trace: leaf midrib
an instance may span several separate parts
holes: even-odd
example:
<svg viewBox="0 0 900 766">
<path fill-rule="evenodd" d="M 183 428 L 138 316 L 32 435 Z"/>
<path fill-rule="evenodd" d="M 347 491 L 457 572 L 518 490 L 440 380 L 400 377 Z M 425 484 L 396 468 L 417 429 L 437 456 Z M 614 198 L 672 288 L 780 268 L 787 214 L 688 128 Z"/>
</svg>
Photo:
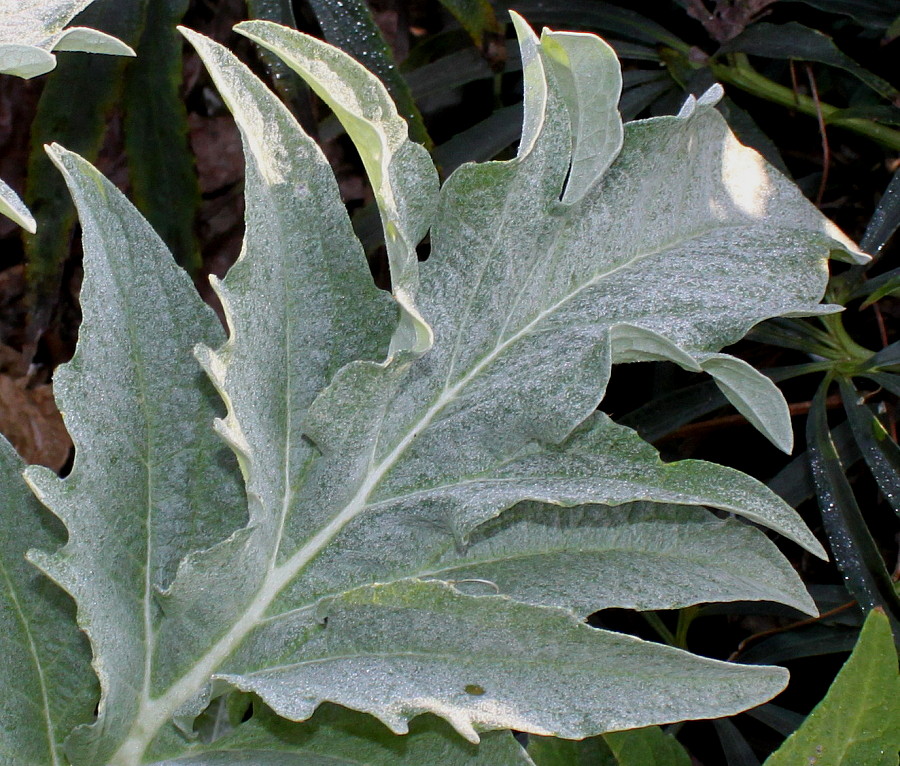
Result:
<svg viewBox="0 0 900 766">
<path fill-rule="evenodd" d="M 229 631 L 184 675 L 161 696 L 142 704 L 131 732 L 110 762 L 109 766 L 132 766 L 139 763 L 139 759 L 159 730 L 181 706 L 207 684 L 216 670 L 237 648 L 246 636 L 261 622 L 266 611 L 278 595 L 340 532 L 351 521 L 366 509 L 369 496 L 421 432 L 428 428 L 438 414 L 457 397 L 462 390 L 509 347 L 530 333 L 532 329 L 578 295 L 604 279 L 641 261 L 709 233 L 716 228 L 711 226 L 665 244 L 651 251 L 640 253 L 608 270 L 601 271 L 540 312 L 519 330 L 499 343 L 450 388 L 446 388 L 420 419 L 414 424 L 391 452 L 383 459 L 362 484 L 353 499 L 301 548 L 284 563 L 271 569 L 255 597 Z M 716 221 L 720 228 L 728 228 L 727 224 Z"/>
</svg>

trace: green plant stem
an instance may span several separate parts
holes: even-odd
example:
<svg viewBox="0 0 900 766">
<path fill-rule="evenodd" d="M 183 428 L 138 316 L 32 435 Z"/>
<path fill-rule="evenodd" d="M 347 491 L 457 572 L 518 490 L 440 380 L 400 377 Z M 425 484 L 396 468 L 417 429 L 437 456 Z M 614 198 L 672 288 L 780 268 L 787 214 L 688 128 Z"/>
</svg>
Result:
<svg viewBox="0 0 900 766">
<path fill-rule="evenodd" d="M 679 612 L 675 635 L 675 646 L 683 649 L 687 649 L 687 633 L 695 618 L 700 614 L 700 607 L 695 605 L 681 609 Z"/>
<path fill-rule="evenodd" d="M 671 646 L 677 646 L 676 637 L 667 627 L 659 616 L 654 612 L 641 612 L 641 614 L 648 623 L 659 635 L 665 642 Z"/>
<path fill-rule="evenodd" d="M 836 360 L 837 364 L 834 369 L 843 368 L 852 371 L 859 369 L 869 360 L 874 352 L 856 343 L 844 327 L 841 314 L 832 314 L 820 317 L 820 321 L 826 328 L 834 346 L 840 353 L 841 358 Z"/>
<path fill-rule="evenodd" d="M 798 93 L 769 79 L 755 70 L 750 64 L 745 54 L 734 54 L 729 57 L 730 63 L 715 61 L 710 64 L 710 68 L 718 80 L 738 87 L 754 95 L 814 117 L 820 112 L 827 123 L 854 131 L 870 138 L 895 151 L 900 151 L 900 131 L 888 127 L 866 119 L 859 118 L 841 119 L 832 122 L 828 119 L 840 109 L 822 101 L 817 102 L 806 94 Z"/>
</svg>

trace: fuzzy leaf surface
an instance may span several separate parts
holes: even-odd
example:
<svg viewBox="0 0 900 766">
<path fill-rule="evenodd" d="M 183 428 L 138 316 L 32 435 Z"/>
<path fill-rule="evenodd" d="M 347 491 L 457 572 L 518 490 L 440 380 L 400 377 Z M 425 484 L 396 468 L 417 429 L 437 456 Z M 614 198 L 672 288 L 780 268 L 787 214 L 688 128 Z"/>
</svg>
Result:
<svg viewBox="0 0 900 766">
<path fill-rule="evenodd" d="M 33 217 L 25 205 L 15 191 L 0 179 L 0 212 L 28 231 L 33 234 L 36 230 L 36 223 Z"/>
<path fill-rule="evenodd" d="M 329 98 L 372 172 L 386 234 L 394 233 L 395 300 L 373 286 L 326 160 L 274 96 L 222 46 L 185 30 L 239 124 L 247 158 L 247 229 L 242 258 L 217 285 L 230 330 L 227 342 L 135 210 L 87 164 L 57 149 L 55 155 L 77 199 L 89 253 L 80 351 L 56 383 L 80 455 L 66 481 L 32 470 L 28 476 L 71 535 L 61 553 L 37 557 L 42 567 L 77 598 L 104 692 L 97 725 L 72 740 L 75 763 L 125 766 L 179 759 L 192 751 L 182 731 L 223 688 L 253 692 L 284 719 L 305 720 L 328 701 L 372 714 L 400 734 L 419 713 L 436 713 L 474 744 L 482 731 L 508 728 L 574 738 L 688 718 L 720 717 L 762 703 L 785 686 L 784 670 L 718 662 L 584 625 L 592 598 L 572 583 L 534 589 L 511 564 L 516 556 L 551 561 L 576 536 L 579 562 L 593 570 L 611 524 L 651 546 L 653 535 L 628 502 L 712 506 L 767 526 L 821 556 L 821 547 L 793 510 L 760 483 L 733 470 L 698 460 L 667 464 L 633 432 L 596 412 L 614 362 L 667 358 L 694 370 L 768 316 L 821 313 L 828 253 L 854 247 L 757 154 L 737 144 L 709 97 L 691 101 L 680 115 L 624 125 L 623 141 L 572 128 L 574 115 L 611 115 L 609 93 L 593 96 L 577 66 L 617 66 L 602 43 L 586 35 L 549 37 L 554 63 L 547 66 L 542 42 L 518 19 L 527 93 L 520 155 L 511 162 L 461 167 L 432 204 L 433 166 L 403 133 L 381 84 L 352 60 L 293 30 L 260 21 L 238 28 L 277 53 Z M 740 559 L 748 540 L 748 577 L 704 590 L 702 598 L 770 598 L 812 609 L 781 561 L 750 530 L 699 522 L 697 507 L 669 512 Z M 199 359 L 226 405 L 216 429 L 236 454 L 246 488 L 247 512 L 215 497 L 235 479 L 208 424 L 216 409 L 187 354 L 193 336 Z M 504 513 L 523 501 L 567 507 L 605 505 L 580 512 L 590 525 L 546 524 L 545 547 L 538 549 L 528 526 L 560 517 L 536 504 L 533 519 Z M 483 553 L 492 534 L 501 558 L 482 578 L 435 572 Z M 674 603 L 716 568 L 700 560 L 682 585 L 649 598 Z M 420 268 L 412 250 L 431 220 L 432 255 Z M 495 581 L 501 595 L 464 592 L 462 580 Z M 570 202 L 564 188 L 574 150 L 582 168 Z M 564 59 L 573 84 L 562 92 L 553 72 Z M 197 531 L 177 525 L 198 512 L 210 523 Z M 738 398 L 750 409 L 772 397 L 745 391 Z"/>
<path fill-rule="evenodd" d="M 719 520 L 701 508 L 642 502 L 615 508 L 604 506 L 583 506 L 570 509 L 554 509 L 535 503 L 526 503 L 475 529 L 464 552 L 449 543 L 427 571 L 418 571 L 415 576 L 454 582 L 458 589 L 479 594 L 499 593 L 526 603 L 571 609 L 584 618 L 594 611 L 609 608 L 645 610 L 672 609 L 709 601 L 770 600 L 816 615 L 816 607 L 792 567 L 761 531 L 735 520 Z M 653 571 L 653 578 L 644 578 L 645 571 Z"/>
<path fill-rule="evenodd" d="M 97 30 L 83 27 L 65 27 L 73 18 L 87 7 L 94 0 L 0 0 L 0 73 L 11 74 L 27 79 L 50 72 L 56 65 L 55 50 L 80 51 L 118 55 L 135 56 L 134 52 L 128 45 L 113 37 Z"/>
<path fill-rule="evenodd" d="M 164 245 L 124 196 L 84 160 L 56 146 L 48 151 L 64 175 L 79 208 L 85 239 L 85 285 L 80 296 L 84 319 L 75 358 L 56 373 L 56 397 L 77 451 L 71 474 L 63 481 L 47 469 L 31 466 L 26 475 L 36 493 L 66 525 L 69 540 L 60 551 L 38 550 L 30 557 L 79 603 L 79 624 L 90 639 L 103 694 L 98 724 L 75 735 L 72 752 L 81 755 L 75 762 L 101 762 L 117 732 L 130 726 L 142 699 L 154 693 L 154 650 L 162 622 L 161 595 L 170 585 L 183 558 L 195 550 L 219 542 L 223 524 L 238 527 L 245 515 L 234 458 L 209 427 L 222 406 L 191 354 L 196 338 L 221 339 L 223 334 L 215 315 L 199 298 L 186 274 L 175 265 Z"/>
<path fill-rule="evenodd" d="M 3 655 L 0 665 L 0 685 L 5 691 L 0 700 L 0 766 L 16 766 L 45 764 L 55 766 L 64 762 L 62 744 L 72 727 L 91 722 L 96 695 L 96 684 L 90 669 L 90 650 L 74 624 L 74 603 L 25 559 L 27 548 L 33 545 L 56 547 L 65 539 L 64 530 L 34 498 L 21 478 L 22 461 L 5 439 L 0 438 L 0 542 L 0 635 L 2 639 Z"/>
</svg>

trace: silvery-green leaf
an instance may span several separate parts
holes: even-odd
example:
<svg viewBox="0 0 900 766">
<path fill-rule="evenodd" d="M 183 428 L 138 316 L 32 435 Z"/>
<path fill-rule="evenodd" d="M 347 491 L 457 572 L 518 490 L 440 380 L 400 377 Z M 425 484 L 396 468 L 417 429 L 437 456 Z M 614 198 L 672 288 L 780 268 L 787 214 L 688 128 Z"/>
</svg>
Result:
<svg viewBox="0 0 900 766">
<path fill-rule="evenodd" d="M 279 629 L 264 623 L 244 648 L 252 652 L 263 641 L 277 665 L 231 677 L 226 663 L 222 677 L 243 690 L 261 694 L 274 711 L 285 717 L 309 717 L 323 698 L 376 716 L 397 733 L 407 733 L 409 719 L 425 711 L 439 715 L 470 741 L 478 742 L 478 730 L 511 729 L 567 738 L 582 738 L 586 732 L 626 729 L 681 719 L 715 717 L 742 711 L 753 700 L 764 700 L 778 693 L 787 682 L 784 668 L 743 666 L 704 659 L 673 648 L 590 627 L 562 610 L 525 605 L 499 596 L 474 597 L 462 594 L 446 583 L 410 580 L 358 588 L 322 602 L 313 613 L 298 613 Z"/>
<path fill-rule="evenodd" d="M 545 499 L 572 504 L 590 499 L 598 481 L 561 492 L 552 486 L 536 497 L 535 478 L 546 479 L 546 463 L 593 462 L 593 473 L 602 477 L 602 456 L 616 453 L 614 445 L 597 438 L 584 449 L 584 437 L 555 448 L 597 406 L 612 357 L 607 342 L 612 327 L 622 323 L 646 327 L 692 352 L 711 352 L 768 315 L 814 307 L 825 285 L 824 258 L 840 236 L 798 192 L 734 139 L 710 105 L 699 104 L 688 117 L 657 120 L 631 126 L 623 151 L 604 178 L 579 204 L 562 208 L 558 202 L 571 148 L 567 111 L 550 89 L 529 152 L 512 163 L 463 168 L 446 184 L 432 237 L 433 257 L 423 266 L 419 305 L 435 326 L 436 344 L 429 354 L 417 361 L 400 356 L 386 364 L 354 363 L 340 372 L 306 415 L 305 432 L 324 454 L 291 498 L 296 510 L 286 516 L 278 565 L 249 609 L 276 632 L 299 616 L 330 581 L 348 589 L 348 577 L 361 575 L 360 558 L 393 558 L 391 546 L 369 547 L 369 529 L 390 529 L 393 549 L 427 551 L 427 542 L 450 534 L 461 540 L 471 527 L 523 499 Z M 747 488 L 693 463 L 684 468 L 719 495 L 718 504 L 787 530 L 817 553 L 822 551 L 789 508 L 769 494 L 761 505 L 748 509 Z M 229 680 L 240 687 L 267 671 L 255 639 L 227 662 Z M 445 489 L 482 482 L 504 484 L 500 503 L 485 495 L 478 505 Z M 664 486 L 624 482 L 616 502 L 638 499 L 673 500 Z M 771 250 L 771 227 L 779 228 L 779 256 L 756 263 Z M 416 507 L 390 515 L 394 501 L 413 497 Z M 689 168 L 692 181 L 675 193 L 671 183 Z M 294 624 L 297 652 L 310 632 Z M 313 699 L 292 708 L 292 716 L 309 714 Z M 278 684 L 272 669 L 267 687 L 252 687 L 266 695 Z M 643 226 L 614 210 L 644 214 Z M 665 226 L 646 226 L 665 211 Z M 651 151 L 656 142 L 667 147 L 665 154 Z M 558 349 L 566 349 L 566 364 L 559 364 Z M 633 200 L 636 187 L 641 193 L 641 208 Z"/>
<path fill-rule="evenodd" d="M 0 74 L 8 74 L 28 79 L 44 74 L 52 70 L 56 64 L 56 59 L 52 54 L 43 49 L 32 46 L 10 43 L 0 43 Z"/>
<path fill-rule="evenodd" d="M 56 65 L 56 59 L 51 52 L 55 50 L 80 51 L 118 55 L 134 56 L 134 51 L 124 43 L 99 31 L 79 27 L 64 29 L 72 19 L 94 0 L 0 0 L 0 73 L 10 74 L 28 79 L 51 71 Z"/>
<path fill-rule="evenodd" d="M 0 179 L 0 213 L 5 215 L 31 233 L 36 232 L 36 223 L 33 217 L 17 194 L 4 182 Z"/>
<path fill-rule="evenodd" d="M 425 576 L 449 549 L 465 548 L 467 535 L 474 527 L 525 498 L 569 506 L 586 502 L 615 505 L 641 500 L 718 507 L 772 527 L 803 544 L 810 538 L 796 515 L 765 486 L 738 471 L 708 462 L 692 461 L 664 464 L 654 449 L 628 428 L 613 423 L 605 414 L 597 413 L 561 446 L 528 449 L 488 474 L 476 472 L 430 482 L 425 487 L 373 495 L 366 510 L 348 521 L 328 547 L 307 563 L 302 577 L 275 602 L 269 620 L 275 620 L 279 610 L 288 613 L 300 601 L 325 595 L 337 588 L 352 588 L 362 571 L 375 581 Z M 354 433 L 349 423 L 342 421 L 339 435 L 315 434 L 334 445 L 333 458 L 324 465 L 342 478 L 355 469 L 351 459 L 359 450 L 349 440 Z M 597 593 L 593 590 L 577 608 L 574 601 L 566 606 L 592 611 L 589 602 Z M 811 604 L 797 592 L 795 580 L 789 602 Z M 375 367 L 352 367 L 343 374 L 380 371 Z M 774 592 L 764 587 L 755 598 L 769 598 Z M 322 405 L 327 409 L 328 401 L 319 400 L 312 412 Z M 822 550 L 813 540 L 812 549 L 821 556 Z M 359 442 L 371 437 L 364 428 Z"/>
<path fill-rule="evenodd" d="M 90 650 L 74 624 L 74 603 L 25 559 L 26 550 L 32 545 L 56 547 L 66 538 L 64 530 L 33 497 L 21 477 L 22 462 L 8 443 L 0 436 L 0 633 L 3 650 L 0 668 L 0 766 L 19 766 L 29 764 L 55 766 L 64 763 L 62 744 L 72 727 L 90 722 L 96 698 L 96 684 L 90 668 Z"/>
<path fill-rule="evenodd" d="M 727 354 L 699 354 L 702 369 L 713 377 L 723 394 L 741 414 L 785 453 L 791 454 L 793 446 L 793 433 L 788 405 L 780 391 L 771 379 L 764 375 L 742 360 Z"/>
<path fill-rule="evenodd" d="M 817 610 L 798 575 L 773 544 L 759 530 L 737 521 L 717 519 L 703 509 L 646 503 L 618 507 L 586 506 L 569 509 L 553 509 L 537 504 L 524 504 L 475 530 L 465 550 L 448 545 L 428 570 L 420 569 L 414 576 L 452 582 L 462 591 L 475 594 L 501 594 L 526 603 L 570 609 L 584 617 L 595 611 L 612 607 L 642 610 L 675 609 L 698 603 L 717 601 L 766 600 L 787 604 L 815 616 Z"/>
<path fill-rule="evenodd" d="M 617 362 L 661 360 L 672 361 L 689 371 L 709 373 L 730 402 L 756 427 L 779 448 L 790 454 L 793 444 L 793 433 L 788 405 L 780 391 L 772 381 L 742 360 L 726 354 L 702 352 L 690 352 L 658 333 L 639 326 L 620 324 L 613 328 L 610 334 L 613 360 Z"/>
<path fill-rule="evenodd" d="M 136 55 L 132 48 L 115 37 L 94 29 L 82 27 L 71 27 L 62 32 L 53 48 L 54 51 L 77 51 L 110 55 L 132 56 Z"/>
<path fill-rule="evenodd" d="M 455 546 L 478 545 L 477 529 L 525 499 L 565 506 L 646 502 L 716 506 L 772 528 L 821 555 L 821 547 L 791 509 L 756 480 L 700 460 L 666 465 L 633 432 L 596 413 L 614 361 L 677 354 L 689 365 L 739 339 L 755 323 L 783 313 L 815 312 L 824 287 L 828 252 L 853 246 L 755 153 L 737 143 L 707 97 L 691 103 L 683 115 L 630 124 L 607 172 L 561 203 L 573 149 L 571 110 L 543 63 L 542 43 L 520 22 L 526 84 L 525 135 L 515 161 L 460 168 L 442 190 L 418 291 L 411 254 L 393 258 L 403 327 L 414 311 L 434 325 L 432 350 L 395 334 L 396 312 L 366 279 L 366 267 L 322 155 L 263 87 L 222 48 L 189 33 L 241 127 L 247 154 L 248 227 L 243 257 L 218 288 L 231 333 L 218 350 L 197 319 L 198 355 L 228 408 L 217 428 L 236 453 L 247 485 L 249 523 L 228 513 L 203 540 L 182 538 L 156 593 L 140 575 L 158 570 L 153 523 L 182 508 L 149 515 L 145 491 L 128 483 L 158 464 L 136 448 L 148 420 L 136 421 L 132 400 L 152 414 L 202 390 L 185 355 L 184 328 L 161 326 L 193 297 L 168 298 L 170 265 L 128 263 L 135 240 L 155 242 L 115 191 L 70 157 L 66 165 L 84 216 L 89 262 L 82 350 L 56 384 L 82 456 L 66 482 L 34 475 L 45 500 L 71 529 L 63 553 L 42 563 L 79 598 L 105 693 L 97 741 L 78 738 L 80 763 L 132 766 L 189 752 L 181 727 L 227 684 L 256 692 L 280 713 L 299 720 L 329 699 L 371 713 L 401 732 L 418 712 L 434 711 L 474 741 L 479 730 L 498 727 L 578 737 L 688 717 L 720 716 L 763 702 L 785 684 L 782 670 L 731 665 L 589 628 L 568 610 L 589 608 L 571 597 L 566 609 L 461 593 L 445 583 L 415 579 Z M 254 23 L 252 31 L 306 66 L 377 150 L 395 119 L 363 71 L 295 32 Z M 427 185 L 422 163 L 404 183 L 375 163 L 375 184 L 410 233 L 432 218 L 426 200 L 409 198 Z M 743 591 L 803 603 L 789 579 L 768 570 Z M 138 378 L 133 360 L 97 351 L 99 336 L 147 339 L 127 347 L 158 374 Z M 91 457 L 99 448 L 90 426 L 132 467 L 120 475 Z M 576 113 L 603 114 L 582 90 Z M 87 531 L 102 541 L 86 559 Z M 186 423 L 209 417 L 196 402 Z M 176 480 L 176 468 L 166 463 L 160 480 Z M 113 260 L 115 229 L 125 241 Z M 91 498 L 109 495 L 107 510 Z M 98 312 L 100 290 L 109 310 Z M 207 497 L 198 507 L 218 511 Z"/>
<path fill-rule="evenodd" d="M 424 766 L 428 764 L 443 766 L 529 766 L 533 762 L 509 732 L 492 732 L 483 736 L 479 745 L 475 746 L 461 738 L 448 724 L 431 716 L 419 717 L 410 723 L 408 734 L 399 738 L 371 717 L 332 705 L 325 705 L 307 722 L 300 724 L 286 722 L 264 710 L 256 710 L 251 720 L 240 726 L 231 734 L 208 745 L 191 747 L 191 754 L 171 760 L 161 761 L 153 766 L 337 766 Z"/>
<path fill-rule="evenodd" d="M 339 119 L 356 146 L 371 182 L 382 220 L 395 297 L 403 312 L 392 346 L 392 352 L 409 351 L 419 354 L 428 350 L 432 342 L 431 330 L 415 308 L 418 279 L 416 245 L 423 238 L 432 222 L 437 194 L 437 173 L 426 149 L 408 139 L 408 124 L 402 119 L 383 84 L 346 53 L 309 35 L 266 21 L 248 21 L 235 26 L 236 31 L 259 43 L 277 55 L 301 76 L 328 105 Z"/>
<path fill-rule="evenodd" d="M 572 126 L 572 157 L 570 170 L 562 202 L 575 203 L 602 177 L 621 149 L 623 138 L 623 125 L 617 107 L 622 88 L 621 70 L 614 51 L 596 35 L 545 30 L 541 37 L 541 54 L 555 75 L 561 95 L 567 106 Z"/>
<path fill-rule="evenodd" d="M 59 552 L 35 551 L 30 557 L 77 600 L 79 624 L 90 639 L 102 691 L 98 724 L 77 734 L 71 748 L 74 763 L 100 763 L 138 715 L 144 700 L 156 693 L 153 651 L 162 620 L 160 593 L 169 586 L 182 559 L 192 551 L 220 542 L 223 528 L 237 528 L 245 515 L 234 458 L 209 427 L 221 406 L 191 354 L 194 341 L 219 342 L 224 334 L 213 312 L 203 304 L 186 274 L 177 267 L 165 247 L 122 194 L 82 159 L 54 145 L 48 152 L 65 176 L 79 209 L 84 234 L 86 282 L 80 296 L 84 319 L 75 356 L 55 374 L 55 395 L 77 450 L 72 472 L 64 481 L 46 469 L 30 467 L 26 476 L 39 497 L 66 525 L 69 540 Z"/>
<path fill-rule="evenodd" d="M 288 530 L 286 517 L 295 510 L 294 496 L 318 453 L 304 435 L 302 417 L 317 394 L 340 367 L 355 359 L 384 357 L 397 313 L 390 296 L 373 285 L 361 246 L 355 238 L 330 167 L 318 146 L 304 133 L 289 112 L 229 51 L 190 30 L 181 30 L 201 55 L 241 131 L 246 155 L 246 229 L 243 253 L 224 281 L 213 283 L 223 303 L 232 338 L 219 351 L 198 347 L 198 356 L 228 404 L 228 414 L 216 427 L 238 454 L 247 488 L 250 514 L 248 526 L 222 545 L 187 558 L 173 587 L 165 595 L 165 611 L 171 617 L 161 629 L 158 645 L 160 683 L 168 683 L 193 665 L 215 637 L 226 631 L 270 575 Z M 248 336 L 259 340 L 249 345 L 235 342 Z M 258 310 L 261 304 L 277 310 Z"/>
</svg>

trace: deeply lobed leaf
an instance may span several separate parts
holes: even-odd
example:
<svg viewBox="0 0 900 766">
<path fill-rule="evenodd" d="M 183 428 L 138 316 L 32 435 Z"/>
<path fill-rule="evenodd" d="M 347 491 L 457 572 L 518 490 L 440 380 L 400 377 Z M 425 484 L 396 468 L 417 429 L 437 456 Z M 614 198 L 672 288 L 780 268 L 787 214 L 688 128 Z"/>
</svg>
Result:
<svg viewBox="0 0 900 766">
<path fill-rule="evenodd" d="M 63 741 L 73 727 L 91 722 L 97 684 L 90 669 L 90 650 L 74 624 L 74 610 L 70 599 L 25 559 L 26 550 L 33 545 L 57 547 L 66 537 L 61 525 L 47 514 L 18 476 L 23 467 L 14 449 L 0 437 L 0 524 L 3 532 L 0 536 L 0 634 L 2 638 L 3 660 L 0 664 L 0 684 L 5 692 L 0 700 L 0 765 L 21 766 L 25 764 L 61 764 L 63 756 Z"/>
<path fill-rule="evenodd" d="M 186 30 L 240 127 L 246 153 L 247 231 L 241 258 L 217 288 L 229 325 L 227 341 L 151 230 L 126 200 L 87 163 L 57 147 L 50 151 L 75 196 L 85 234 L 84 322 L 76 358 L 57 376 L 57 394 L 78 454 L 67 480 L 30 468 L 27 478 L 70 533 L 63 549 L 32 558 L 79 603 L 79 623 L 91 642 L 102 692 L 96 724 L 75 733 L 67 748 L 74 764 L 221 763 L 222 752 L 186 739 L 193 718 L 230 687 L 253 692 L 284 719 L 304 720 L 328 700 L 373 715 L 399 733 L 421 712 L 436 712 L 474 744 L 483 730 L 508 728 L 578 738 L 618 729 L 738 712 L 774 696 L 787 680 L 783 669 L 731 665 L 586 626 L 580 617 L 604 605 L 670 608 L 709 599 L 774 599 L 815 612 L 797 577 L 757 528 L 713 521 L 698 506 L 712 506 L 780 532 L 820 556 L 822 549 L 794 512 L 761 484 L 733 470 L 697 461 L 667 464 L 633 432 L 597 412 L 613 363 L 660 358 L 712 373 L 728 396 L 784 447 L 786 411 L 775 387 L 719 349 L 770 315 L 819 313 L 828 251 L 853 246 L 754 152 L 738 144 L 712 106 L 715 91 L 672 116 L 622 126 L 613 108 L 619 65 L 597 37 L 546 32 L 541 41 L 517 18 L 527 88 L 524 133 L 516 160 L 460 168 L 434 199 L 435 171 L 424 152 L 410 142 L 381 84 L 351 59 L 302 34 L 259 21 L 238 28 L 279 55 L 329 100 L 357 144 L 372 178 L 389 245 L 395 300 L 375 289 L 323 154 L 270 92 L 223 47 Z M 660 589 L 622 579 L 625 551 L 642 556 L 642 577 L 672 575 L 671 563 L 658 555 L 667 536 L 681 576 Z M 261 715 L 227 742 L 259 744 L 273 764 L 284 763 Z M 226 406 L 216 428 L 236 455 L 248 502 L 240 498 L 237 471 L 210 427 L 218 405 L 190 355 L 196 354 Z M 414 247 L 431 223 L 432 257 L 419 270 Z M 607 89 L 593 92 L 587 64 Z"/>
</svg>

